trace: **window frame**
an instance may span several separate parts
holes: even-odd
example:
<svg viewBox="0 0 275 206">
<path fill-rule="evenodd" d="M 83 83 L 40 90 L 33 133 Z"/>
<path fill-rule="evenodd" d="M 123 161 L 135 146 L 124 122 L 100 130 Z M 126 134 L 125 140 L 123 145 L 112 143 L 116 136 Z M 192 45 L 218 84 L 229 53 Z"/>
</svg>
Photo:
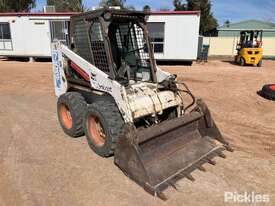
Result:
<svg viewBox="0 0 275 206">
<path fill-rule="evenodd" d="M 3 43 L 3 49 L 0 49 L 1 50 L 3 51 L 4 50 L 12 51 L 13 49 L 12 37 L 10 23 L 8 22 L 0 22 L 0 42 Z M 3 30 L 3 26 L 1 25 L 8 25 L 9 32 L 9 36 L 10 38 L 8 39 L 4 39 L 3 36 L 4 38 Z M 6 48 L 6 43 L 10 43 L 10 48 Z"/>
<path fill-rule="evenodd" d="M 154 53 L 157 54 L 164 54 L 165 48 L 165 27 L 166 23 L 164 22 L 148 22 L 147 24 L 148 28 L 148 32 L 150 37 L 151 45 L 152 43 Z M 155 41 L 153 40 L 158 38 L 152 38 L 152 36 L 149 28 L 150 24 L 162 24 L 163 26 L 163 39 L 162 43 L 161 41 Z M 155 45 L 162 45 L 162 51 L 156 51 L 155 47 L 156 49 Z"/>
<path fill-rule="evenodd" d="M 62 29 L 61 33 L 63 34 L 63 39 L 57 39 L 60 41 L 66 44 L 67 46 L 69 42 L 69 41 L 68 37 L 70 28 L 70 21 L 68 20 L 50 20 L 50 26 L 51 42 L 52 42 L 56 39 L 55 37 L 56 31 L 55 33 L 55 28 L 54 23 L 57 22 L 61 22 L 62 24 Z M 67 30 L 67 33 L 64 31 Z"/>
</svg>

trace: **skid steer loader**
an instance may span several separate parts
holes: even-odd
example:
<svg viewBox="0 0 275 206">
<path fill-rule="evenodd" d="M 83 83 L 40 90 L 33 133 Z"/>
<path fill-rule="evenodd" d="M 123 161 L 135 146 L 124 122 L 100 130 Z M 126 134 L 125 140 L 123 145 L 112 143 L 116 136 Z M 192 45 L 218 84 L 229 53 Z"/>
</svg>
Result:
<svg viewBox="0 0 275 206">
<path fill-rule="evenodd" d="M 89 145 L 94 152 L 103 157 L 114 155 L 114 162 L 124 173 L 151 194 L 166 200 L 163 190 L 169 186 L 175 186 L 175 182 L 181 178 L 193 179 L 191 172 L 196 169 L 204 170 L 202 165 L 206 163 L 215 164 L 214 157 L 219 156 L 224 158 L 223 150 L 233 151 L 228 142 L 224 139 L 213 120 L 205 103 L 201 100 L 195 98 L 185 84 L 177 81 L 176 76 L 161 70 L 156 64 L 146 25 L 146 13 L 133 11 L 110 9 L 101 9 L 73 16 L 71 20 L 68 47 L 56 40 L 52 46 L 53 72 L 54 76 L 55 92 L 58 98 L 57 107 L 58 118 L 65 133 L 72 137 L 78 137 L 85 133 Z M 189 105 L 184 101 L 183 94 L 189 95 L 193 100 Z"/>
</svg>

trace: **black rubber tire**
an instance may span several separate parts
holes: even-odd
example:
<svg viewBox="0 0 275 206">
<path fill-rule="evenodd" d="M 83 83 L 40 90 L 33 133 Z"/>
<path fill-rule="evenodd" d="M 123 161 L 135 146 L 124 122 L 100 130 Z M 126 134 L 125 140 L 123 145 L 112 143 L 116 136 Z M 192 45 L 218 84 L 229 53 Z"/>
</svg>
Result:
<svg viewBox="0 0 275 206">
<path fill-rule="evenodd" d="M 257 65 L 257 67 L 262 67 L 262 61 L 261 59 Z"/>
<path fill-rule="evenodd" d="M 83 124 L 83 116 L 87 108 L 87 104 L 84 98 L 80 93 L 76 92 L 69 92 L 62 95 L 58 98 L 57 107 L 58 120 L 63 130 L 68 136 L 73 137 L 79 137 L 84 135 Z M 65 105 L 69 112 L 71 117 L 72 125 L 70 128 L 66 127 L 64 121 L 62 117 L 61 108 Z"/>
<path fill-rule="evenodd" d="M 245 66 L 246 62 L 245 64 L 245 59 L 242 57 L 241 56 L 239 63 L 241 66 Z"/>
<path fill-rule="evenodd" d="M 104 157 L 108 157 L 114 154 L 114 150 L 115 150 L 118 139 L 123 133 L 124 125 L 124 121 L 117 106 L 114 102 L 109 100 L 99 101 L 93 103 L 89 105 L 84 116 L 83 126 L 84 130 L 87 140 L 88 144 L 93 151 L 100 156 Z M 95 144 L 94 138 L 89 131 L 89 122 L 88 120 L 90 116 L 96 117 L 100 123 L 103 129 L 105 136 L 105 140 L 103 144 L 99 146 Z"/>
<path fill-rule="evenodd" d="M 238 59 L 236 55 L 234 58 L 234 63 L 237 64 L 238 64 Z"/>
<path fill-rule="evenodd" d="M 263 87 L 261 92 L 261 96 L 262 96 L 267 99 L 275 101 L 275 90 L 271 89 L 271 86 L 274 86 L 275 88 L 275 84 L 269 84 L 264 86 Z"/>
</svg>

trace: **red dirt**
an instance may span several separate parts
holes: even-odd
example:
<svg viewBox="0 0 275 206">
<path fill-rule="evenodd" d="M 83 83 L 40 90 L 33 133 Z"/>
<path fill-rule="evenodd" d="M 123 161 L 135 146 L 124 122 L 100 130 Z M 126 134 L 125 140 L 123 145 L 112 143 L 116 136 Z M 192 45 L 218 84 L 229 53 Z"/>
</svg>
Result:
<svg viewBox="0 0 275 206">
<path fill-rule="evenodd" d="M 54 95 L 50 63 L 28 63 L 0 61 L 0 189 L 0 205 L 7 206 L 47 206 L 56 205 L 60 206 L 77 205 L 193 205 L 201 206 L 210 205 L 218 206 L 223 205 L 238 205 L 234 203 L 224 204 L 224 192 L 253 192 L 270 195 L 271 199 L 269 203 L 264 205 L 275 205 L 275 102 L 263 99 L 256 93 L 264 84 L 275 83 L 275 62 L 265 61 L 262 68 L 250 67 L 239 67 L 227 62 L 213 61 L 204 65 L 195 64 L 191 67 L 165 67 L 169 71 L 178 74 L 179 79 L 184 80 L 195 94 L 202 97 L 208 105 L 220 130 L 226 135 L 236 151 L 232 153 L 227 153 L 228 159 L 218 159 L 215 167 L 206 165 L 207 172 L 203 173 L 199 171 L 194 172 L 195 182 L 190 182 L 184 179 L 178 182 L 179 191 L 170 188 L 164 193 L 169 197 L 169 201 L 164 202 L 149 195 L 133 182 L 126 177 L 113 163 L 113 158 L 106 159 L 99 157 L 90 150 L 84 137 L 76 139 L 67 137 L 62 131 L 57 121 L 56 106 L 56 100 Z"/>
</svg>

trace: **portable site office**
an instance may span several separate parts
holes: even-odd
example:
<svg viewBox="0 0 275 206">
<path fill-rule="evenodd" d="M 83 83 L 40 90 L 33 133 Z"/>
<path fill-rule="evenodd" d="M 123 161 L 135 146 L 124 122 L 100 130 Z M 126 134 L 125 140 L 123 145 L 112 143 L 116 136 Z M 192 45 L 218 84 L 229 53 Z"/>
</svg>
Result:
<svg viewBox="0 0 275 206">
<path fill-rule="evenodd" d="M 0 13 L 0 56 L 13 57 L 38 57 L 47 58 L 51 56 L 51 42 L 55 39 L 61 40 L 67 43 L 68 37 L 70 17 L 77 13 Z M 148 19 L 148 27 L 154 49 L 156 59 L 166 61 L 190 61 L 197 60 L 200 16 L 200 12 L 196 11 L 174 11 L 168 12 L 152 12 Z"/>
<path fill-rule="evenodd" d="M 13 57 L 44 57 L 46 58 L 51 56 L 51 50 L 50 46 L 53 39 L 57 38 L 57 39 L 66 41 L 67 34 L 69 23 L 70 17 L 74 13 L 0 13 L 0 56 Z"/>
</svg>

